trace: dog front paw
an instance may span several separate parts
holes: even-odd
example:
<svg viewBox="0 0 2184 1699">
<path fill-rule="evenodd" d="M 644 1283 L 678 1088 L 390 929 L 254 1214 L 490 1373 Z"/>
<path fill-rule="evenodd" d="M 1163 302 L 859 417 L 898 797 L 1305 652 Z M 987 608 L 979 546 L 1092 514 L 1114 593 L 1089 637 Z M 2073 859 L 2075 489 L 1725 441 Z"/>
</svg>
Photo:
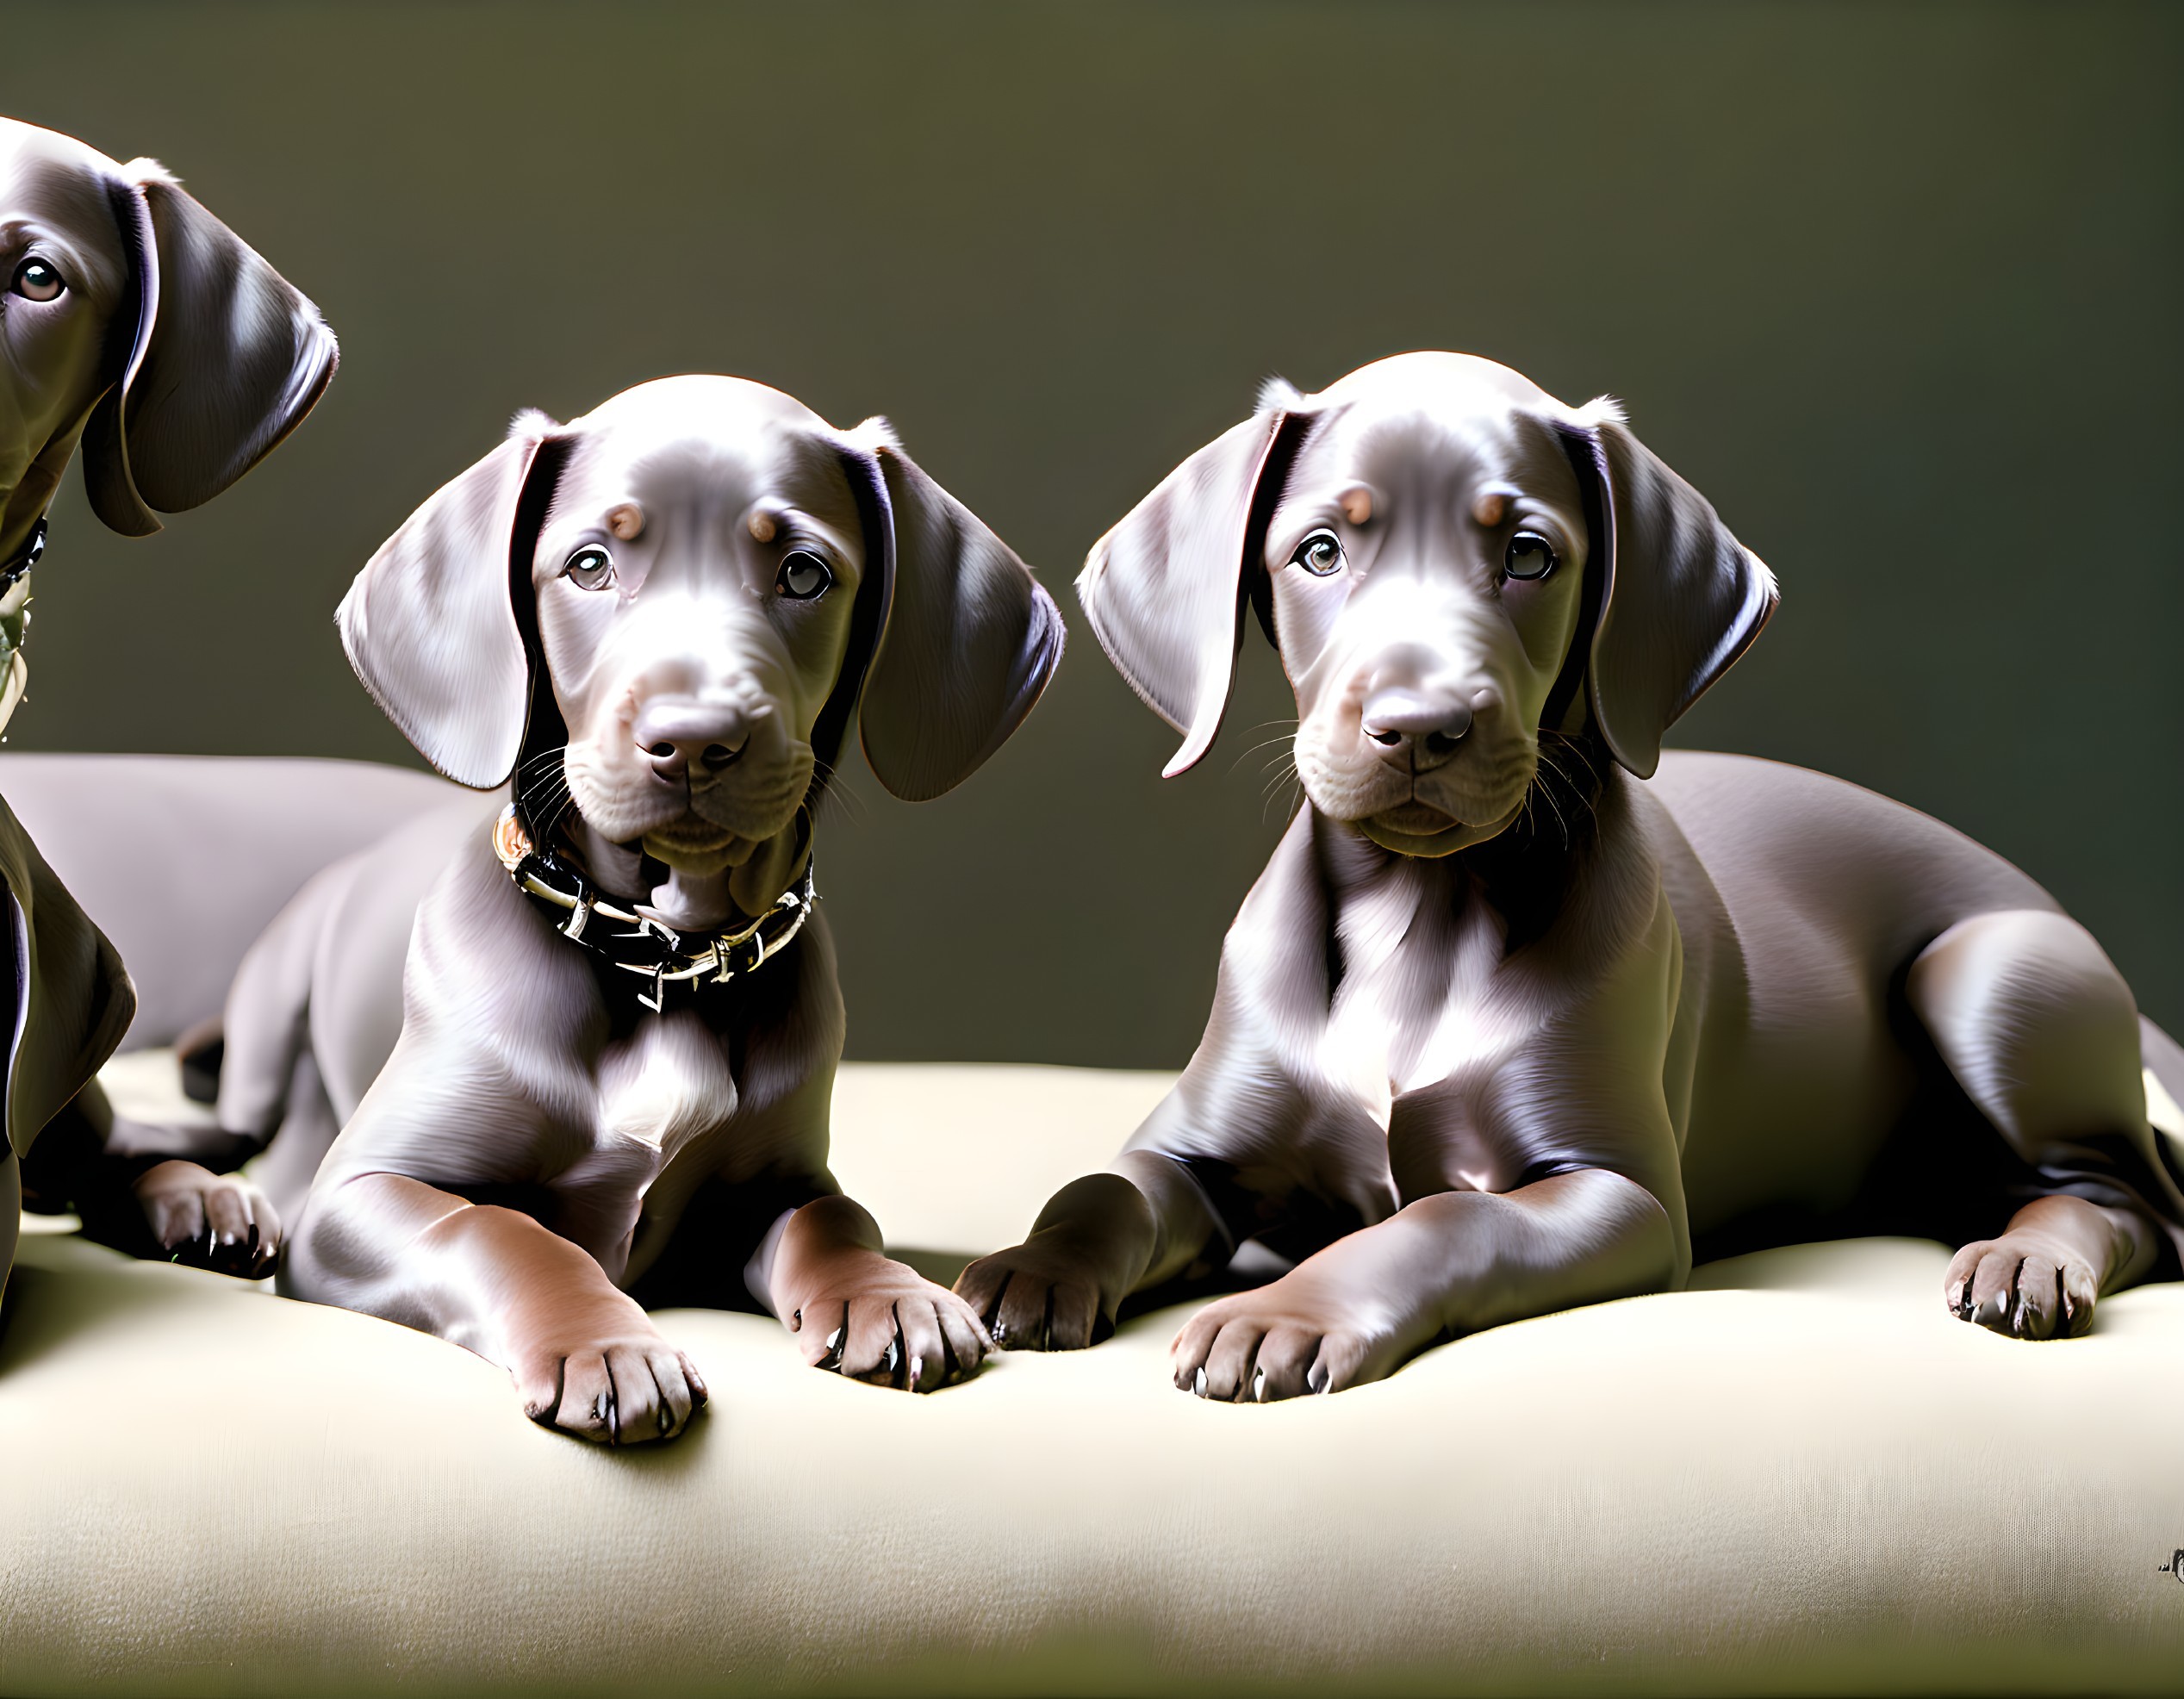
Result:
<svg viewBox="0 0 2184 1699">
<path fill-rule="evenodd" d="M 981 1324 L 997 1347 L 1008 1349 L 1071 1350 L 1088 1347 L 1113 1332 L 1113 1305 L 1104 1298 L 1098 1274 L 1080 1256 L 1034 1237 L 1030 1242 L 974 1261 L 958 1279 L 955 1291 L 978 1313 Z"/>
<path fill-rule="evenodd" d="M 793 1297 L 784 1320 L 811 1365 L 869 1383 L 914 1391 L 929 1391 L 970 1378 L 981 1365 L 987 1341 L 979 1317 L 961 1298 L 877 1252 L 853 1251 L 832 1255 L 811 1285 Z"/>
<path fill-rule="evenodd" d="M 1198 1311 L 1181 1329 L 1170 1350 L 1175 1386 L 1201 1397 L 1231 1402 L 1272 1402 L 1309 1393 L 1328 1393 L 1386 1377 L 1417 1345 L 1366 1306 L 1319 1290 L 1291 1274 L 1266 1286 L 1219 1299 Z"/>
<path fill-rule="evenodd" d="M 620 1446 L 669 1440 L 681 1434 L 709 1397 L 705 1383 L 688 1358 L 646 1324 L 595 1337 L 533 1341 L 519 1348 L 512 1372 L 530 1420 L 594 1443 Z"/>
<path fill-rule="evenodd" d="M 2010 1336 L 2031 1340 L 2078 1336 L 2091 1327 L 2100 1281 L 2092 1264 L 2075 1249 L 2041 1234 L 2011 1231 L 1994 1240 L 1975 1242 L 1957 1252 L 1944 1280 L 1948 1307 L 1959 1318 Z"/>
<path fill-rule="evenodd" d="M 155 1242 L 171 1261 L 241 1278 L 261 1279 L 274 1272 L 282 1244 L 282 1229 L 277 1212 L 266 1195 L 238 1174 L 217 1175 L 196 1162 L 178 1159 L 158 1163 L 137 1178 L 132 1189 Z"/>
</svg>

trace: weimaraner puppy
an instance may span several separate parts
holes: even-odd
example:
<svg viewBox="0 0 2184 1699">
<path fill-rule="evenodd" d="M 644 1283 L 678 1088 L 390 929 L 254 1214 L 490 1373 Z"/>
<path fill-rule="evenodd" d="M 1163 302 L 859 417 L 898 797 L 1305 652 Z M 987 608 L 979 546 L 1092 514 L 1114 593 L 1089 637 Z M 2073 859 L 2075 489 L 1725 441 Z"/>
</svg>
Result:
<svg viewBox="0 0 2184 1699">
<path fill-rule="evenodd" d="M 1759 759 L 1661 753 L 1663 732 L 1753 641 L 1777 601 L 1774 580 L 1700 496 L 1638 442 L 1611 401 L 1569 408 L 1505 367 L 1449 353 L 1416 353 L 1372 364 L 1311 396 L 1272 384 L 1258 413 L 1187 460 L 1092 550 L 1078 588 L 1117 669 L 1185 738 L 1171 775 L 1204 756 L 1222 719 L 1247 607 L 1260 611 L 1295 689 L 1302 806 L 1227 937 L 1210 1024 L 1188 1070 L 1112 1167 L 1055 1194 L 1023 1244 L 974 1263 L 957 1285 L 1005 1345 L 1062 1349 L 1091 1344 L 1128 1293 L 1223 1265 L 1248 1240 L 1296 1260 L 1280 1277 L 1203 1308 L 1173 1345 L 1177 1385 L 1221 1400 L 1272 1400 L 1378 1379 L 1433 1341 L 1580 1304 L 1679 1287 L 1695 1252 L 1845 1231 L 1909 1231 L 1960 1242 L 1944 1288 L 1956 1315 L 2026 1339 L 2083 1331 L 2100 1293 L 2176 1265 L 2184 1203 L 2150 1131 L 2134 999 L 2097 943 L 2024 874 L 1938 823 L 1840 781 Z M 2149 1025 L 2146 1059 L 2175 1083 L 2179 1051 Z"/>
<path fill-rule="evenodd" d="M 882 420 L 841 432 L 783 394 L 730 377 L 685 377 L 639 385 L 565 426 L 526 414 L 503 445 L 423 506 L 363 569 L 339 614 L 347 653 L 376 701 L 439 770 L 477 788 L 515 777 L 515 800 L 490 829 L 470 831 L 415 914 L 395 1049 L 320 1167 L 282 1268 L 283 1290 L 426 1329 L 508 1367 L 534 1420 L 617 1444 L 673 1436 L 706 1396 L 697 1369 L 656 1329 L 640 1302 L 731 1303 L 744 1292 L 785 1321 L 813 1364 L 924 1391 L 974 1371 L 986 1340 L 968 1305 L 883 1254 L 879 1229 L 827 1173 L 828 1110 L 845 1023 L 826 924 L 813 910 L 812 809 L 854 713 L 874 772 L 899 797 L 937 797 L 977 769 L 1030 712 L 1061 656 L 1061 618 L 1022 561 L 910 460 Z"/>
<path fill-rule="evenodd" d="M 32 569 L 45 549 L 47 509 L 80 443 L 90 507 L 109 527 L 132 537 L 159 531 L 157 513 L 188 510 L 220 494 L 278 444 L 314 403 L 335 370 L 336 343 L 313 306 L 152 160 L 121 163 L 56 132 L 0 118 L 0 724 L 22 697 Z M 20 1200 L 52 1209 L 87 1202 L 80 1188 L 131 1183 L 100 1158 L 109 1115 L 91 1077 L 128 1028 L 134 995 L 113 949 L 69 896 L 4 804 L 0 804 L 0 870 L 13 949 L 0 949 L 0 987 L 15 1040 L 5 1077 L 6 1140 L 0 1147 L 0 1286 L 13 1260 Z M 131 1164 L 141 1211 L 160 1218 L 180 1211 L 184 1195 L 232 1191 L 235 1183 L 154 1156 Z"/>
</svg>

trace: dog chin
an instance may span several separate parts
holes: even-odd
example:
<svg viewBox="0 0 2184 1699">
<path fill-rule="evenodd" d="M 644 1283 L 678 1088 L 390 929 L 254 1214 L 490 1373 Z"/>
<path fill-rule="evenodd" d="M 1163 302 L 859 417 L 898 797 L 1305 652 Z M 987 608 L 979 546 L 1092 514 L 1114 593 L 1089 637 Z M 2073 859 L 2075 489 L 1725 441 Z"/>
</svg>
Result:
<svg viewBox="0 0 2184 1699">
<path fill-rule="evenodd" d="M 1486 842 L 1509 828 L 1521 812 L 1521 802 L 1484 824 L 1474 825 L 1460 821 L 1428 806 L 1413 802 L 1353 823 L 1373 843 L 1394 853 L 1418 858 L 1436 859 Z"/>
<path fill-rule="evenodd" d="M 1321 812 L 1353 826 L 1373 843 L 1396 854 L 1421 858 L 1439 858 L 1487 841 L 1509 828 L 1522 812 L 1521 793 L 1515 803 L 1505 806 L 1490 803 L 1465 811 L 1481 817 L 1476 820 L 1460 818 L 1443 807 L 1409 797 L 1378 807 L 1331 808 L 1316 798 L 1313 801 Z"/>
<path fill-rule="evenodd" d="M 754 818 L 739 810 L 726 822 L 712 818 L 705 805 L 716 800 L 702 796 L 693 807 L 669 820 L 645 827 L 640 837 L 646 854 L 680 872 L 694 875 L 710 875 L 747 862 L 760 846 L 792 828 L 796 813 L 793 806 L 766 818 Z"/>
<path fill-rule="evenodd" d="M 715 874 L 748 861 L 760 841 L 718 827 L 691 814 L 644 833 L 641 840 L 644 853 L 678 872 L 700 876 Z"/>
</svg>

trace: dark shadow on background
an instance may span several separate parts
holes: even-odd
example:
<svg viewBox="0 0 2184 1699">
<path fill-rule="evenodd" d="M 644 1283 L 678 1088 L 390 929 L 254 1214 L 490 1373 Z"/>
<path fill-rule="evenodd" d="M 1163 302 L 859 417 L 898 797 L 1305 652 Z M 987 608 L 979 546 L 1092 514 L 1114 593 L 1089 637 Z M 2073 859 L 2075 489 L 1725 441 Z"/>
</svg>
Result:
<svg viewBox="0 0 2184 1699">
<path fill-rule="evenodd" d="M 1270 370 L 1313 387 L 1384 352 L 1447 345 L 1502 358 L 1572 401 L 1613 390 L 1646 439 L 1708 495 L 1784 582 L 1781 618 L 1679 737 L 1826 767 L 1932 811 L 2018 860 L 2093 927 L 2159 1018 L 2184 1024 L 2184 702 L 2177 658 L 2184 582 L 2169 498 L 2179 462 L 2180 14 L 2162 7 L 1962 5 L 722 7 L 18 5 L 9 7 L 0 109 L 79 134 L 116 156 L 154 152 L 320 302 L 345 343 L 342 375 L 307 428 L 227 498 L 138 544 L 99 531 L 72 478 L 40 579 L 31 699 L 13 725 L 16 747 L 408 756 L 343 664 L 329 616 L 351 574 L 420 500 L 488 449 L 519 406 L 570 414 L 648 376 L 717 369 L 776 383 L 842 423 L 887 412 L 921 462 L 1042 568 L 1073 623 L 1062 675 L 1028 730 L 955 797 L 911 809 L 862 775 L 824 830 L 819 862 L 850 999 L 852 1055 L 1174 1065 L 1188 1054 L 1207 1010 L 1219 937 L 1284 818 L 1249 747 L 1288 701 L 1255 634 L 1224 737 L 1199 773 L 1165 786 L 1154 775 L 1175 742 L 1104 666 L 1066 589 L 1087 545 L 1181 457 L 1240 417 Z"/>
</svg>

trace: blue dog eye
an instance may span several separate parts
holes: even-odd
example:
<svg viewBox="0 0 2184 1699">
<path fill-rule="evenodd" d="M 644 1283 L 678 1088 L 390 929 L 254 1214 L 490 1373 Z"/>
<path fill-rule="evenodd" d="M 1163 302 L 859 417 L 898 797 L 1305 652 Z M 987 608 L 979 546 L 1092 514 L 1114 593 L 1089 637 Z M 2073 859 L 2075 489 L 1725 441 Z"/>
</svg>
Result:
<svg viewBox="0 0 2184 1699">
<path fill-rule="evenodd" d="M 1559 562 L 1552 547 L 1544 538 L 1534 532 L 1521 531 L 1511 536 L 1505 556 L 1504 572 L 1508 578 L 1526 581 L 1536 581 L 1547 576 Z"/>
<path fill-rule="evenodd" d="M 1343 563 L 1344 553 L 1340 541 L 1331 531 L 1321 529 L 1309 534 L 1292 554 L 1291 563 L 1297 565 L 1314 576 L 1328 576 L 1338 571 Z"/>
</svg>

